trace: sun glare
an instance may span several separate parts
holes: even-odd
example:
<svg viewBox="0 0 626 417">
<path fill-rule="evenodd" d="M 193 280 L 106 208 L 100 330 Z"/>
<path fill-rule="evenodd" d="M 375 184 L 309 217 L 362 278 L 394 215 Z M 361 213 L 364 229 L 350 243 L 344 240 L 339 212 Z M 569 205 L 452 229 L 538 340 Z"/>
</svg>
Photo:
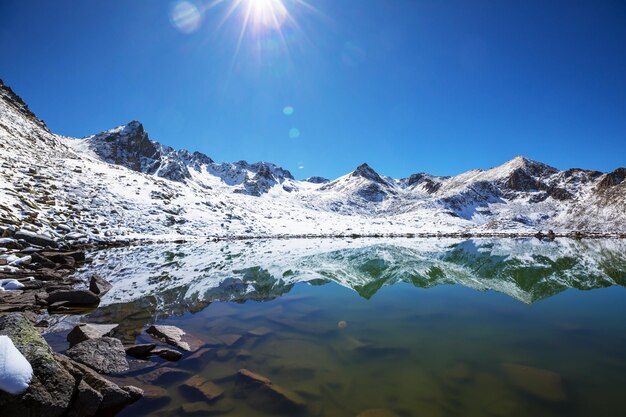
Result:
<svg viewBox="0 0 626 417">
<path fill-rule="evenodd" d="M 288 16 L 288 12 L 282 0 L 244 0 L 248 3 L 247 7 L 250 11 L 252 22 L 255 28 L 269 28 L 280 29 Z"/>
</svg>

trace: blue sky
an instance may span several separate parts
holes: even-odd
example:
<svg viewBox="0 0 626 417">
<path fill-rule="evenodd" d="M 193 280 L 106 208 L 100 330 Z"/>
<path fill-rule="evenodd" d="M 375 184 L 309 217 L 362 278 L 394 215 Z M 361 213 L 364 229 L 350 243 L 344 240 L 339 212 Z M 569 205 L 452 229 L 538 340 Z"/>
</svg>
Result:
<svg viewBox="0 0 626 417">
<path fill-rule="evenodd" d="M 210 1 L 64 1 L 0 0 L 0 75 L 56 133 L 83 137 L 135 119 L 141 121 L 153 139 L 174 147 L 202 151 L 218 161 L 265 160 L 284 166 L 300 178 L 317 175 L 336 178 L 365 161 L 383 174 L 400 177 L 423 171 L 446 176 L 474 168 L 489 168 L 520 154 L 561 168 L 580 167 L 607 171 L 626 164 L 626 2 L 620 1 L 534 1 L 309 0 L 310 8 L 296 0 L 283 0 L 287 17 L 276 0 L 246 0 L 223 22 L 232 0 L 208 8 Z M 252 1 L 252 18 L 238 45 L 244 12 Z M 272 6 L 277 19 L 268 22 L 266 6 Z"/>
</svg>

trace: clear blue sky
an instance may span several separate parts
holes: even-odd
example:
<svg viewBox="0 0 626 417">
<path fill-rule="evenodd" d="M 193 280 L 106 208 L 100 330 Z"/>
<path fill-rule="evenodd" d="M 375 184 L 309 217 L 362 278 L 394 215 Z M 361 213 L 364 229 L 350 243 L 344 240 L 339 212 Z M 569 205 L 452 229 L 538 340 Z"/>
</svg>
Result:
<svg viewBox="0 0 626 417">
<path fill-rule="evenodd" d="M 527 0 L 521 1 L 365 0 L 308 0 L 314 11 L 296 0 L 282 0 L 289 15 L 286 19 L 278 0 L 239 0 L 243 3 L 220 25 L 233 1 L 226 0 L 209 9 L 209 1 L 174 2 L 149 0 L 67 1 L 0 0 L 0 75 L 55 132 L 78 137 L 102 131 L 135 119 L 141 121 L 153 139 L 174 147 L 202 151 L 217 161 L 264 160 L 284 166 L 300 178 L 315 175 L 337 177 L 366 161 L 383 174 L 399 177 L 423 171 L 444 175 L 497 165 L 519 154 L 562 168 L 575 167 L 609 170 L 626 164 L 626 1 Z M 244 12 L 250 4 L 254 12 L 238 46 Z M 272 6 L 276 19 L 269 22 L 267 6 Z M 293 106 L 293 114 L 285 115 L 285 106 Z"/>
</svg>

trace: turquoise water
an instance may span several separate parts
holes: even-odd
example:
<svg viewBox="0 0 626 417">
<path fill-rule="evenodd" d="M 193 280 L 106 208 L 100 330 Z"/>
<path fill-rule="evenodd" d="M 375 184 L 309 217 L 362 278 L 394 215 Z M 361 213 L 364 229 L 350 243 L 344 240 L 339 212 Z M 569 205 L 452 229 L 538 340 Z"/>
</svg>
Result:
<svg viewBox="0 0 626 417">
<path fill-rule="evenodd" d="M 176 325 L 209 345 L 198 358 L 188 353 L 175 364 L 158 359 L 132 362 L 136 370 L 116 378 L 124 383 L 142 386 L 156 368 L 173 368 L 187 372 L 157 381 L 158 390 L 122 412 L 122 416 L 174 416 L 199 415 L 252 416 L 286 415 L 303 416 L 450 416 L 625 416 L 623 394 L 626 383 L 626 266 L 626 253 L 623 241 L 563 242 L 515 241 L 358 241 L 344 243 L 300 242 L 223 243 L 208 245 L 174 245 L 117 250 L 100 253 L 93 268 L 117 283 L 108 301 L 84 321 L 121 323 L 117 336 L 129 343 L 151 340 L 142 330 L 151 323 Z M 235 374 L 242 368 L 266 376 L 288 399 L 242 389 Z M 215 384 L 224 394 L 212 402 L 181 388 L 185 380 L 195 374 Z M 142 268 L 129 267 L 142 259 Z"/>
</svg>

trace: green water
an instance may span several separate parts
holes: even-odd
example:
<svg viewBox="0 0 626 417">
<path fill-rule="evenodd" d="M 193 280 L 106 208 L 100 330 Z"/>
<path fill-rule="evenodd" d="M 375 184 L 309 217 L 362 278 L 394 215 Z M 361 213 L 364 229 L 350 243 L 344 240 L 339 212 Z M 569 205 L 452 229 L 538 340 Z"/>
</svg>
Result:
<svg viewBox="0 0 626 417">
<path fill-rule="evenodd" d="M 315 242 L 229 243 L 126 249 L 102 253 L 93 268 L 108 272 L 113 281 L 136 280 L 125 291 L 113 292 L 107 302 L 83 321 L 120 323 L 118 336 L 127 342 L 151 340 L 141 329 L 152 323 L 175 325 L 213 346 L 199 359 L 187 354 L 176 364 L 155 358 L 151 363 L 133 362 L 133 367 L 151 365 L 117 378 L 124 383 L 145 387 L 145 376 L 158 367 L 177 368 L 190 374 L 158 382 L 162 390 L 122 411 L 121 416 L 183 416 L 187 415 L 264 416 L 274 415 L 350 417 L 372 409 L 385 409 L 363 416 L 626 416 L 623 394 L 626 387 L 626 255 L 624 241 L 554 242 L 443 241 L 435 244 L 425 241 L 380 242 L 363 240 L 331 245 Z M 280 403 L 241 389 L 235 375 L 242 368 L 264 375 L 299 404 L 282 412 L 276 409 Z M 219 386 L 225 393 L 218 401 L 206 402 L 207 410 L 188 415 L 181 405 L 202 400 L 179 389 L 185 378 L 197 374 Z M 220 345 L 215 340 L 231 335 L 241 336 L 234 345 Z M 129 266 L 141 260 L 143 266 L 135 270 Z"/>
</svg>

